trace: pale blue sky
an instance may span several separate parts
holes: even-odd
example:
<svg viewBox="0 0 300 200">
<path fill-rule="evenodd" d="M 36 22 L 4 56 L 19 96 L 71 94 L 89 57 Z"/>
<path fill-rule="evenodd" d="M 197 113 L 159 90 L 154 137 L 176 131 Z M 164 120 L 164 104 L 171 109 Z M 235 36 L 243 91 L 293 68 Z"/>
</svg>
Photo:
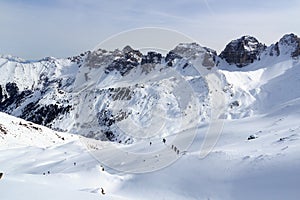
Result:
<svg viewBox="0 0 300 200">
<path fill-rule="evenodd" d="M 0 54 L 10 54 L 29 59 L 41 58 L 47 56 L 63 57 L 75 55 L 86 50 L 93 49 L 97 44 L 110 36 L 129 29 L 147 27 L 159 27 L 171 29 L 181 32 L 193 38 L 202 45 L 216 50 L 220 52 L 229 41 L 246 34 L 254 36 L 262 42 L 268 45 L 278 40 L 283 34 L 293 32 L 300 35 L 300 1 L 294 0 L 285 1 L 279 0 L 253 0 L 249 1 L 235 0 L 170 0 L 163 1 L 159 0 L 146 1 L 138 0 L 23 0 L 1 0 L 0 5 Z"/>
</svg>

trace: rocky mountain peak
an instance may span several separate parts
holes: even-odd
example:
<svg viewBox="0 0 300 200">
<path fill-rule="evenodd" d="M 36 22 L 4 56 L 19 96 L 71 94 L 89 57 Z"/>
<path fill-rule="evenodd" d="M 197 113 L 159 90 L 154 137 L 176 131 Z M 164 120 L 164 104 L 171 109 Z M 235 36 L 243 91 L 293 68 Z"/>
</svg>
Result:
<svg viewBox="0 0 300 200">
<path fill-rule="evenodd" d="M 234 40 L 233 40 L 228 44 L 226 45 L 225 49 L 221 52 L 220 56 L 221 58 L 226 60 L 229 64 L 235 64 L 239 67 L 243 67 L 254 62 L 255 60 L 259 59 L 260 52 L 261 53 L 266 47 L 265 45 L 261 43 L 255 38 L 251 36 L 242 36 L 241 38 Z"/>
<path fill-rule="evenodd" d="M 173 60 L 175 59 L 179 59 L 183 58 L 189 60 L 196 60 L 197 58 L 201 58 L 202 62 L 202 66 L 210 68 L 216 65 L 215 64 L 216 51 L 206 47 L 202 47 L 202 46 L 196 43 L 181 43 L 178 45 L 172 50 L 168 53 L 165 59 L 168 64 L 168 65 L 172 65 Z"/>
<path fill-rule="evenodd" d="M 180 43 L 180 44 L 176 46 L 173 50 L 171 50 L 172 52 L 177 54 L 185 58 L 190 58 L 199 55 L 203 53 L 208 53 L 214 55 L 216 55 L 216 52 L 213 50 L 202 46 L 196 43 Z"/>
<path fill-rule="evenodd" d="M 299 42 L 299 40 L 300 38 L 296 35 L 292 33 L 288 34 L 287 34 L 282 37 L 279 42 L 281 44 L 292 45 L 298 42 Z"/>
<path fill-rule="evenodd" d="M 280 44 L 281 48 L 286 50 L 286 53 L 291 54 L 292 57 L 296 57 L 300 55 L 300 38 L 296 35 L 292 33 L 284 35 L 279 41 L 279 46 Z"/>
<path fill-rule="evenodd" d="M 124 47 L 122 51 L 126 54 L 127 53 L 134 51 L 134 49 L 130 46 L 128 45 Z"/>
<path fill-rule="evenodd" d="M 139 50 L 136 50 L 131 47 L 131 46 L 128 45 L 124 47 L 122 51 L 124 55 L 125 58 L 131 60 L 135 61 L 140 60 L 143 55 Z"/>
</svg>

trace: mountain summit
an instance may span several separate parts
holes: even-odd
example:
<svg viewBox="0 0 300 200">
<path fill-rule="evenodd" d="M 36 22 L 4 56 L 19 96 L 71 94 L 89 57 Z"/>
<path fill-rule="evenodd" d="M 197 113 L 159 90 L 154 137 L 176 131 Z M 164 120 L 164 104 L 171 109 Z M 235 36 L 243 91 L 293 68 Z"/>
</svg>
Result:
<svg viewBox="0 0 300 200">
<path fill-rule="evenodd" d="M 287 34 L 282 37 L 279 42 L 279 44 L 281 47 L 286 49 L 290 51 L 287 51 L 292 57 L 296 57 L 300 55 L 300 38 L 296 35 L 292 33 L 291 34 Z"/>
<path fill-rule="evenodd" d="M 266 46 L 261 43 L 255 38 L 251 36 L 244 36 L 238 39 L 234 40 L 233 40 L 228 44 L 226 45 L 225 49 L 221 52 L 220 57 L 224 59 L 230 64 L 234 64 L 239 67 L 243 67 L 251 63 L 260 58 L 259 57 L 260 53 L 266 49 Z"/>
</svg>

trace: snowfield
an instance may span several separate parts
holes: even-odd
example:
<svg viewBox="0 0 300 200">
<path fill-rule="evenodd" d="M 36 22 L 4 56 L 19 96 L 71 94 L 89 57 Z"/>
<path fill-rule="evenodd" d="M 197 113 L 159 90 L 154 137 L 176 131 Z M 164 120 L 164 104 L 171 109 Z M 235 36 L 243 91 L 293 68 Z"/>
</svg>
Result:
<svg viewBox="0 0 300 200">
<path fill-rule="evenodd" d="M 66 139 L 62 140 L 52 131 L 42 127 L 42 133 L 37 133 L 18 123 L 22 120 L 1 113 L 1 125 L 10 123 L 10 127 L 4 126 L 7 132 L 4 136 L 1 132 L 1 151 L 0 156 L 1 170 L 5 174 L 0 181 L 1 195 L 3 200 L 18 199 L 139 199 L 248 199 L 298 199 L 299 195 L 298 187 L 300 182 L 299 134 L 300 126 L 298 122 L 299 114 L 291 115 L 287 117 L 277 116 L 264 116 L 247 118 L 240 120 L 227 120 L 222 134 L 215 149 L 205 158 L 201 160 L 199 152 L 204 136 L 198 135 L 190 149 L 174 163 L 158 171 L 140 174 L 128 174 L 115 171 L 97 161 L 89 152 L 78 136 L 58 133 Z M 160 146 L 161 140 L 156 140 L 151 147 L 148 143 L 137 143 L 133 148 L 160 148 L 154 145 Z M 205 132 L 209 125 L 202 125 L 198 131 Z M 257 135 L 256 139 L 248 140 L 249 135 Z M 132 163 L 130 167 L 135 168 L 139 161 Z M 101 188 L 105 190 L 105 195 L 101 195 Z M 43 139 L 48 137 L 54 144 Z M 24 144 L 15 141 L 22 139 Z M 112 158 L 116 160 L 121 160 L 124 158 Z M 157 162 L 155 159 L 148 162 Z M 115 155 L 107 153 L 110 157 Z"/>
<path fill-rule="evenodd" d="M 222 134 L 214 150 L 205 159 L 200 159 L 200 150 L 203 140 L 203 134 L 198 134 L 191 147 L 182 157 L 173 164 L 158 171 L 142 174 L 124 174 L 108 168 L 96 160 L 89 152 L 77 135 L 55 132 L 47 128 L 30 123 L 1 113 L 0 123 L 6 134 L 1 131 L 1 150 L 0 157 L 1 169 L 4 173 L 4 177 L 0 182 L 1 193 L 2 199 L 99 199 L 131 199 L 258 199 L 297 199 L 300 195 L 298 188 L 300 181 L 300 156 L 299 136 L 300 127 L 298 119 L 300 115 L 298 101 L 292 101 L 278 112 L 279 107 L 275 107 L 268 113 L 240 119 L 230 119 L 226 120 Z M 151 142 L 152 146 L 145 142 L 135 144 L 133 148 L 156 150 L 151 148 L 160 148 L 162 142 L 158 139 Z M 202 124 L 199 129 L 199 133 L 207 132 L 208 124 Z M 130 168 L 135 168 L 138 161 L 131 164 Z M 258 138 L 248 140 L 251 134 Z M 105 195 L 101 195 L 101 188 L 105 190 Z M 110 157 L 115 155 L 106 152 Z M 117 160 L 122 160 L 122 158 L 113 157 Z M 104 166 L 105 171 L 100 167 Z"/>
<path fill-rule="evenodd" d="M 59 66 L 46 72 L 54 77 L 63 77 L 61 91 L 51 85 L 51 89 L 45 91 L 41 88 L 26 100 L 27 103 L 36 97 L 44 103 L 70 98 L 75 93 L 85 97 L 83 101 L 74 103 L 77 107 L 57 117 L 50 125 L 56 128 L 61 126 L 65 132 L 59 132 L 13 116 L 0 112 L 0 172 L 4 173 L 0 181 L 1 200 L 64 199 L 79 200 L 83 199 L 142 200 L 268 200 L 298 200 L 300 196 L 300 89 L 300 59 L 289 56 L 295 49 L 284 44 L 279 42 L 280 56 L 269 56 L 274 50 L 274 45 L 263 50 L 258 60 L 241 68 L 228 64 L 225 60 L 213 56 L 213 52 L 196 44 L 181 44 L 173 50 L 179 57 L 157 64 L 156 56 L 150 68 L 140 65 L 129 72 L 122 68 L 119 72 L 112 70 L 103 75 L 97 68 L 91 68 L 87 65 L 79 66 L 70 61 L 50 59 Z M 39 86 L 39 76 L 30 76 L 45 69 L 46 61 L 41 61 L 43 65 L 1 56 L 0 72 L 11 75 L 0 81 L 1 85 L 8 81 L 15 81 L 20 89 Z M 99 122 L 93 119 L 91 110 L 99 110 L 100 115 L 103 109 L 109 109 L 104 114 L 108 116 L 103 123 L 104 130 L 113 132 L 115 137 L 110 141 L 102 135 L 92 135 L 99 140 L 87 137 L 86 130 L 95 131 Z M 113 55 L 100 49 L 96 57 L 104 65 Z M 69 77 L 77 76 L 75 92 L 71 94 L 63 92 L 73 90 L 68 84 Z M 12 114 L 19 117 L 23 108 L 11 103 Z M 117 111 L 123 106 L 123 112 L 114 119 L 106 113 Z M 250 42 L 246 49 L 252 51 L 255 46 Z M 149 135 L 149 128 L 160 134 Z M 122 51 L 114 51 L 113 56 L 119 56 Z M 104 75 L 95 82 L 93 76 Z M 133 57 L 139 59 L 138 53 L 134 51 Z M 93 57 L 89 62 L 99 62 Z M 96 88 L 91 95 L 90 87 Z M 9 87 L 5 94 L 12 93 Z M 219 66 L 211 66 L 215 61 Z M 124 132 L 130 133 L 129 137 Z"/>
</svg>

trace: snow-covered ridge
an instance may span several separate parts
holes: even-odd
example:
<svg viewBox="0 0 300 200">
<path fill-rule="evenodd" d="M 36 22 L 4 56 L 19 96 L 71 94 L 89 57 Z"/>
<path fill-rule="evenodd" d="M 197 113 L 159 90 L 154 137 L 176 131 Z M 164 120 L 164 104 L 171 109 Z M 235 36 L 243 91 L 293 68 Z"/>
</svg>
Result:
<svg viewBox="0 0 300 200">
<path fill-rule="evenodd" d="M 72 134 L 60 132 L 56 132 L 46 127 L 35 124 L 12 116 L 4 113 L 0 112 L 0 146 L 1 150 L 5 149 L 14 148 L 26 147 L 31 146 L 39 147 L 41 148 L 52 147 L 56 145 L 60 145 L 77 140 L 78 140 L 78 136 Z"/>
<path fill-rule="evenodd" d="M 81 141 L 80 136 L 67 133 L 57 132 L 45 127 L 0 112 L 0 172 L 2 176 L 0 179 L 0 186 L 2 193 L 2 198 L 7 200 L 12 199 L 54 199 L 99 199 L 99 195 L 103 199 L 115 199 L 126 200 L 126 198 L 118 197 L 111 192 L 120 185 L 121 182 L 127 179 L 126 175 L 122 177 L 104 172 L 104 167 L 92 157 L 87 148 Z M 19 192 L 11 192 L 12 187 Z"/>
<path fill-rule="evenodd" d="M 285 36 L 276 44 L 266 47 L 253 37 L 245 36 L 231 42 L 219 56 L 212 50 L 194 43 L 188 44 L 180 44 L 168 53 L 165 57 L 155 52 L 142 53 L 127 46 L 121 50 L 109 51 L 101 49 L 86 52 L 76 56 L 64 59 L 58 59 L 50 57 L 37 61 L 26 61 L 9 56 L 0 58 L 0 111 L 49 127 L 55 130 L 72 132 L 103 140 L 111 140 L 123 143 L 131 143 L 134 138 L 126 136 L 117 123 L 130 120 L 142 127 L 150 124 L 152 107 L 159 105 L 161 110 L 166 114 L 171 123 L 162 130 L 165 134 L 171 134 L 180 117 L 190 113 L 187 108 L 192 105 L 192 99 L 180 98 L 187 107 L 179 108 L 182 103 L 174 93 L 182 80 L 189 85 L 194 96 L 198 98 L 196 103 L 199 110 L 200 121 L 206 121 L 210 119 L 211 95 L 208 81 L 205 76 L 210 70 L 214 69 L 222 81 L 221 89 L 226 97 L 225 113 L 228 118 L 242 118 L 265 112 L 267 104 L 265 99 L 266 91 L 262 88 L 270 86 L 263 85 L 281 76 L 286 77 L 287 69 L 296 70 L 298 64 L 297 53 L 299 49 L 299 40 L 296 35 L 290 34 Z M 280 68 L 274 76 L 274 68 Z M 182 87 L 181 95 L 186 94 Z M 283 97 L 287 95 L 280 93 Z"/>
<path fill-rule="evenodd" d="M 180 44 L 175 50 L 177 58 L 164 58 L 160 53 L 150 52 L 144 55 L 128 46 L 122 50 L 108 51 L 100 49 L 92 52 L 87 52 L 80 55 L 66 59 L 57 59 L 53 58 L 36 62 L 18 62 L 17 60 L 1 58 L 0 74 L 6 74 L 0 82 L 0 110 L 18 117 L 58 130 L 81 134 L 103 140 L 111 140 L 128 143 L 133 138 L 122 136 L 119 127 L 114 127 L 115 122 L 129 117 L 132 120 L 145 125 L 151 121 L 149 113 L 154 105 L 161 101 L 162 109 L 166 111 L 169 119 L 179 117 L 175 110 L 171 111 L 173 105 L 179 106 L 175 96 L 170 95 L 178 85 L 176 78 L 172 74 L 176 74 L 188 82 L 195 83 L 192 87 L 198 97 L 205 103 L 208 92 L 205 81 L 200 79 L 199 74 L 188 61 L 199 56 L 199 67 L 211 68 L 215 65 L 212 51 L 195 44 L 186 48 L 192 49 L 190 57 L 179 53 Z M 121 101 L 131 106 L 114 110 L 115 104 Z M 143 121 L 140 121 L 140 108 L 145 113 Z M 207 108 L 202 107 L 202 112 L 205 116 Z"/>
</svg>

